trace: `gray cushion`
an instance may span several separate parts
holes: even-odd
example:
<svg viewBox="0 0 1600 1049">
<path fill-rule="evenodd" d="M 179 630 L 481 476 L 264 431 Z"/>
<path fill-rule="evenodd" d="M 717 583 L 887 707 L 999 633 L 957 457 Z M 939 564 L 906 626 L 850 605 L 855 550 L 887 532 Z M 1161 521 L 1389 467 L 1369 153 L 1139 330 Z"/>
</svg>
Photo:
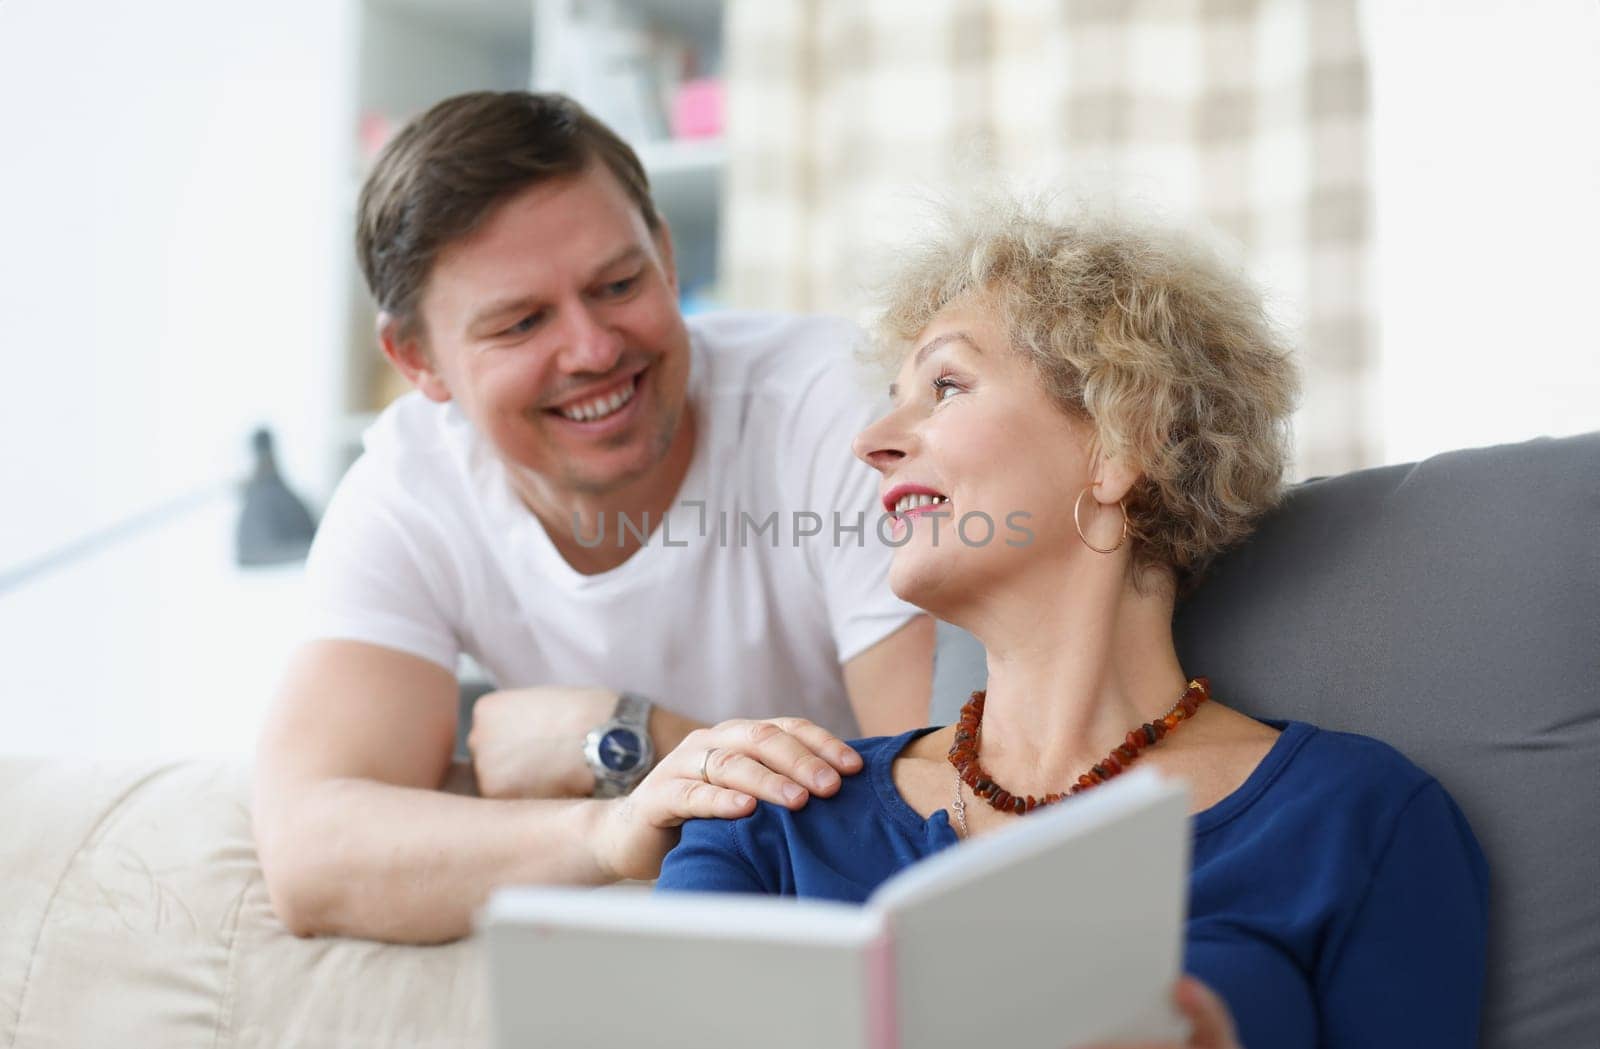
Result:
<svg viewBox="0 0 1600 1049">
<path fill-rule="evenodd" d="M 1594 1043 L 1600 1022 L 1600 773 L 1600 433 L 1449 453 L 1414 463 L 1303 483 L 1250 541 L 1227 557 L 1177 615 L 1176 632 L 1183 666 L 1211 676 L 1216 696 L 1248 713 L 1297 719 L 1385 739 L 1438 778 L 1461 805 L 1486 852 L 1491 870 L 1490 970 L 1483 1029 L 1485 1049 L 1565 1047 Z"/>
<path fill-rule="evenodd" d="M 1413 464 L 1379 468 L 1303 483 L 1246 544 L 1229 554 L 1178 612 L 1174 630 L 1184 668 L 1210 676 L 1217 698 L 1250 714 L 1297 719 L 1386 740 L 1437 777 L 1463 808 L 1485 850 L 1491 869 L 1490 968 L 1483 1027 L 1483 1049 L 1561 1049 L 1594 1043 L 1600 1022 L 1600 695 L 1600 433 L 1444 454 Z M 948 721 L 966 692 L 982 682 L 981 649 L 946 627 L 936 671 L 936 718 Z"/>
</svg>

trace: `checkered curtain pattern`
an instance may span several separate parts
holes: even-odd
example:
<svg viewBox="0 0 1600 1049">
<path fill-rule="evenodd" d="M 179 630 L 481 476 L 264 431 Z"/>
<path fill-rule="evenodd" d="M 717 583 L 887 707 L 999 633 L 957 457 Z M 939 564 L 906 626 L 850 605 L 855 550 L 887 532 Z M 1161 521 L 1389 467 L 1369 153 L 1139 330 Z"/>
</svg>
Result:
<svg viewBox="0 0 1600 1049">
<path fill-rule="evenodd" d="M 862 314 L 871 302 L 872 271 L 936 198 L 999 176 L 1018 189 L 1058 188 L 1070 198 L 1113 196 L 1121 205 L 1208 227 L 1230 241 L 1267 290 L 1273 311 L 1293 334 L 1303 367 L 1305 395 L 1295 422 L 1298 476 L 1333 473 L 1376 463 L 1375 340 L 1369 254 L 1373 207 L 1370 184 L 1368 75 L 1354 0 L 729 0 L 726 10 L 730 160 L 721 251 L 724 299 L 742 307 Z"/>
</svg>

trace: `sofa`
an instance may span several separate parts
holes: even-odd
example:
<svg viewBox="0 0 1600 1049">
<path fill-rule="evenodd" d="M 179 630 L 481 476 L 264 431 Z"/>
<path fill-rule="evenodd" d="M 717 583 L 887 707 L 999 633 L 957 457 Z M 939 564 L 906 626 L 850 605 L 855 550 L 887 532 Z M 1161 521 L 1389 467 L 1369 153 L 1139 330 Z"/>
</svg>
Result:
<svg viewBox="0 0 1600 1049">
<path fill-rule="evenodd" d="M 1386 739 L 1441 779 L 1467 813 L 1488 856 L 1492 874 L 1490 968 L 1483 1023 L 1485 1049 L 1586 1049 L 1600 1043 L 1600 577 L 1600 433 L 1444 454 L 1423 461 L 1305 482 L 1178 610 L 1177 633 L 1184 664 L 1209 674 L 1218 698 L 1251 713 L 1301 719 Z M 251 841 L 248 767 L 219 762 L 79 763 L 11 758 L 0 767 L 0 1049 L 118 1046 L 483 1046 L 489 1039 L 488 1003 L 477 941 L 425 948 L 289 936 L 272 914 Z M 960 631 L 941 628 L 933 720 L 948 721 L 968 690 L 982 683 L 982 653 Z"/>
</svg>

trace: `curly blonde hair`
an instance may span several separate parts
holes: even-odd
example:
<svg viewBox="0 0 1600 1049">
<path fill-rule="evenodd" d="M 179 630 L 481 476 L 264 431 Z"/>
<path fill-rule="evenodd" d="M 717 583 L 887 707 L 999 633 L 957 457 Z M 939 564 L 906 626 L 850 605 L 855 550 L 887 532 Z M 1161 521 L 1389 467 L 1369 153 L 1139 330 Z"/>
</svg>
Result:
<svg viewBox="0 0 1600 1049">
<path fill-rule="evenodd" d="M 1242 273 L 1196 237 L 1098 212 L 1054 220 L 1043 203 L 995 198 L 950 210 L 932 235 L 903 252 L 882 288 L 876 357 L 885 365 L 897 364 L 907 346 L 947 305 L 972 296 L 996 309 L 1015 349 L 1032 362 L 1056 404 L 1092 424 L 1102 451 L 1130 459 L 1143 476 L 1126 498 L 1137 584 L 1152 570 L 1170 572 L 1181 594 L 1191 589 L 1217 555 L 1246 536 L 1259 516 L 1279 500 L 1289 453 L 1288 419 L 1298 396 L 1298 374 L 1282 337 L 1264 310 L 1261 295 Z"/>
</svg>

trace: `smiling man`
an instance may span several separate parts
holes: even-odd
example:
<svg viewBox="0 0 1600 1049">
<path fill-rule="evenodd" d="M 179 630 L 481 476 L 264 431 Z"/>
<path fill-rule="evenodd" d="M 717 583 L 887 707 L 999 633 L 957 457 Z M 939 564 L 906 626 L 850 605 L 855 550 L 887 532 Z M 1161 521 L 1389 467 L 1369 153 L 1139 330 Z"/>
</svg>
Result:
<svg viewBox="0 0 1600 1049">
<path fill-rule="evenodd" d="M 382 352 L 417 388 L 382 414 L 328 509 L 307 567 L 313 606 L 307 641 L 290 668 L 259 748 L 256 833 L 272 903 L 292 931 L 431 942 L 465 934 L 475 907 L 496 884 L 652 878 L 686 818 L 747 815 L 758 798 L 797 808 L 861 766 L 840 737 L 897 733 L 927 721 L 933 625 L 890 593 L 871 473 L 852 458 L 849 441 L 874 412 L 851 364 L 857 330 L 842 321 L 757 314 L 680 315 L 672 242 L 633 150 L 569 99 L 551 95 L 478 93 L 445 101 L 406 127 L 382 153 L 362 193 L 357 250 L 379 310 Z M 456 735 L 458 658 L 469 653 L 499 687 L 477 704 L 469 742 L 481 798 L 443 792 Z"/>
</svg>

